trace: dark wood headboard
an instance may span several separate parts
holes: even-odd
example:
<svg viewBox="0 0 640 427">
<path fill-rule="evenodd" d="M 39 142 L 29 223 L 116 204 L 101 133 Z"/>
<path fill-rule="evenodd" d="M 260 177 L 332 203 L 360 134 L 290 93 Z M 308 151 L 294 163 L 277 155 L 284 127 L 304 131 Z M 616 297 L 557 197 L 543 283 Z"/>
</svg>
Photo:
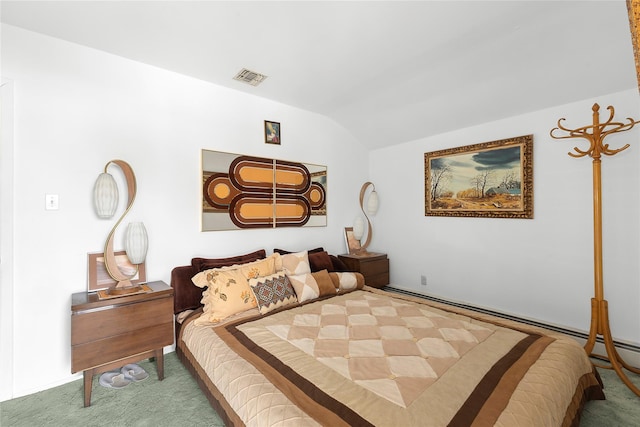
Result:
<svg viewBox="0 0 640 427">
<path fill-rule="evenodd" d="M 196 309 L 203 305 L 201 303 L 203 289 L 199 288 L 193 284 L 191 279 L 194 275 L 192 265 L 175 267 L 171 273 L 171 286 L 174 290 L 174 315 L 189 309 Z"/>
<path fill-rule="evenodd" d="M 255 251 L 245 254 L 222 258 L 192 258 L 191 265 L 175 267 L 171 273 L 171 286 L 174 290 L 174 314 L 191 309 L 197 309 L 202 306 L 201 302 L 203 290 L 192 283 L 192 277 L 199 272 L 213 268 L 223 267 L 255 261 L 266 258 L 266 252 L 263 248 Z"/>
<path fill-rule="evenodd" d="M 175 267 L 171 273 L 171 286 L 174 290 L 174 315 L 190 309 L 194 310 L 201 307 L 202 294 L 204 290 L 194 285 L 191 279 L 196 273 L 212 268 L 223 267 L 255 261 L 266 258 L 266 252 L 263 248 L 250 253 L 224 258 L 192 258 L 192 265 L 181 266 Z M 349 271 L 348 267 L 337 257 L 326 253 L 322 247 L 307 251 L 311 254 L 309 259 L 311 271 L 318 271 L 324 269 L 331 271 Z M 291 253 L 280 249 L 274 249 L 274 252 L 285 253 Z"/>
</svg>

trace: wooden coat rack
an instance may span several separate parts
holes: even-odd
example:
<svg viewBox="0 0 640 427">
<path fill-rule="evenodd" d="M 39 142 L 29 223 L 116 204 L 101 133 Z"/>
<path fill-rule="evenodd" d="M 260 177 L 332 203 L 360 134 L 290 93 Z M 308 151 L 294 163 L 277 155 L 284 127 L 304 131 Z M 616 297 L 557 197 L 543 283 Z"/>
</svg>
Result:
<svg viewBox="0 0 640 427">
<path fill-rule="evenodd" d="M 616 350 L 610 328 L 608 312 L 608 302 L 604 299 L 603 276 L 602 247 L 601 157 L 602 154 L 612 156 L 628 148 L 629 144 L 617 149 L 611 149 L 608 144 L 603 143 L 604 138 L 611 134 L 632 129 L 637 122 L 628 117 L 626 123 L 612 121 L 616 110 L 611 106 L 606 107 L 610 113 L 608 120 L 600 124 L 599 113 L 599 106 L 596 102 L 592 107 L 593 113 L 593 124 L 575 129 L 570 129 L 562 125 L 563 118 L 559 119 L 556 127 L 550 131 L 551 137 L 555 139 L 584 138 L 590 142 L 590 147 L 585 151 L 573 147 L 576 153 L 568 152 L 570 156 L 578 158 L 588 155 L 593 158 L 593 190 L 594 234 L 594 272 L 595 296 L 591 300 L 591 319 L 589 336 L 584 348 L 588 355 L 608 361 L 610 365 L 595 365 L 602 368 L 613 369 L 621 379 L 636 395 L 640 396 L 640 389 L 629 380 L 623 368 L 636 374 L 640 374 L 640 369 L 631 366 L 622 359 Z M 598 336 L 602 336 L 607 354 L 603 355 L 594 354 L 593 349 Z M 562 136 L 555 136 L 554 132 L 564 131 L 569 134 Z"/>
</svg>

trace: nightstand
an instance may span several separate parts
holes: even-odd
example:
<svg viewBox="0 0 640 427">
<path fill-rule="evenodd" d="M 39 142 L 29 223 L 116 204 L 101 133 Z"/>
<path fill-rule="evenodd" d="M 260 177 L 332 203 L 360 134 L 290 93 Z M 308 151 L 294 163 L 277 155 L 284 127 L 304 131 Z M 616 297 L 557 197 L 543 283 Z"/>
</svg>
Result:
<svg viewBox="0 0 640 427">
<path fill-rule="evenodd" d="M 386 254 L 378 253 L 368 253 L 363 255 L 353 254 L 345 254 L 339 255 L 339 259 L 343 261 L 350 270 L 360 272 L 365 278 L 365 284 L 372 287 L 381 288 L 389 283 L 389 261 Z"/>
<path fill-rule="evenodd" d="M 164 368 L 163 347 L 173 344 L 173 289 L 162 281 L 148 282 L 151 292 L 100 300 L 96 293 L 81 292 L 72 294 L 71 311 L 71 373 L 83 371 L 84 381 L 84 407 L 90 406 L 93 380 L 93 376 L 148 358 L 155 357 L 159 381 L 164 378 Z"/>
</svg>

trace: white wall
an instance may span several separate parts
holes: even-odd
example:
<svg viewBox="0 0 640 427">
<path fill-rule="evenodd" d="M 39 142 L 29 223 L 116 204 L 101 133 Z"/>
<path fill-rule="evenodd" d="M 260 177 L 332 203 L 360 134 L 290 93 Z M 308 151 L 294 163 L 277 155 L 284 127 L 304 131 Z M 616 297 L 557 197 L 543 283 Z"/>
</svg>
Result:
<svg viewBox="0 0 640 427">
<path fill-rule="evenodd" d="M 0 384 L 12 384 L 13 370 L 13 359 L 12 354 L 9 350 L 13 345 L 13 330 L 12 326 L 13 310 L 13 289 L 11 285 L 13 276 L 13 221 L 14 215 L 12 202 L 13 198 L 13 82 L 3 77 L 0 88 L 0 366 L 5 367 L 0 372 Z M 9 391 L 0 386 L 0 401 L 10 397 Z"/>
<path fill-rule="evenodd" d="M 3 148 L 14 149 L 13 210 L 16 214 L 14 220 L 13 281 L 2 281 L 2 295 L 13 292 L 13 316 L 2 315 L 3 332 L 7 323 L 13 334 L 13 346 L 1 348 L 4 359 L 13 360 L 13 385 L 8 374 L 0 384 L 1 400 L 23 395 L 77 378 L 70 373 L 70 294 L 86 289 L 87 252 L 100 252 L 114 222 L 99 220 L 92 210 L 92 191 L 95 180 L 110 159 L 123 159 L 132 165 L 138 180 L 138 197 L 125 222 L 144 220 L 151 241 L 147 262 L 147 279 L 169 281 L 172 267 L 188 264 L 193 256 L 227 256 L 265 248 L 269 254 L 274 247 L 296 250 L 322 245 L 332 253 L 344 253 L 343 230 L 357 214 L 359 187 L 367 178 L 367 163 L 352 160 L 366 158 L 366 151 L 346 130 L 324 117 L 59 40 L 5 25 L 2 26 L 2 76 L 14 81 L 15 136 L 13 145 L 3 139 Z M 328 227 L 247 231 L 200 232 L 199 213 L 200 149 L 210 149 L 325 165 L 328 169 Z M 263 123 L 265 119 L 282 122 L 282 146 L 264 144 Z M 45 211 L 45 194 L 59 194 L 60 210 Z"/>
<path fill-rule="evenodd" d="M 601 107 L 601 122 L 608 118 L 607 105 L 615 106 L 617 122 L 629 117 L 640 120 L 640 104 L 637 89 L 633 89 L 436 136 L 370 153 L 370 178 L 375 183 L 380 199 L 379 213 L 374 217 L 374 236 L 371 248 L 387 251 L 390 257 L 392 285 L 408 289 L 487 307 L 585 331 L 589 331 L 590 299 L 594 296 L 593 251 L 592 161 L 590 157 L 575 159 L 566 154 L 575 146 L 585 149 L 590 145 L 584 140 L 554 140 L 548 134 L 560 118 L 566 118 L 565 126 L 578 127 L 592 124 L 592 105 L 597 101 Z M 424 153 L 432 151 L 513 137 L 534 134 L 534 220 L 424 216 Z M 609 305 L 612 334 L 619 339 L 640 342 L 640 283 L 639 261 L 640 175 L 638 166 L 640 158 L 640 125 L 630 131 L 610 136 L 604 141 L 614 149 L 628 143 L 632 147 L 612 157 L 603 156 L 602 164 L 604 289 Z M 426 275 L 428 286 L 420 286 L 420 275 Z"/>
</svg>

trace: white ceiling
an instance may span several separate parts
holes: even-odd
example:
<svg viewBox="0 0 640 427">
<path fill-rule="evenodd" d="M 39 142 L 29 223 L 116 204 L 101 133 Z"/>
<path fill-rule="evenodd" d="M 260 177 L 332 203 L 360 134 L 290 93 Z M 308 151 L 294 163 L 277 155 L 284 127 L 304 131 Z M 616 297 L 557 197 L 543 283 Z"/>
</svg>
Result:
<svg viewBox="0 0 640 427">
<path fill-rule="evenodd" d="M 331 117 L 370 148 L 383 147 L 578 100 L 637 87 L 629 22 L 625 0 L 593 1 L 381 1 L 330 2 L 286 1 L 277 2 L 167 1 L 1 1 L 1 22 L 84 45 Z M 243 67 L 265 74 L 269 77 L 257 88 L 232 79 Z"/>
</svg>

